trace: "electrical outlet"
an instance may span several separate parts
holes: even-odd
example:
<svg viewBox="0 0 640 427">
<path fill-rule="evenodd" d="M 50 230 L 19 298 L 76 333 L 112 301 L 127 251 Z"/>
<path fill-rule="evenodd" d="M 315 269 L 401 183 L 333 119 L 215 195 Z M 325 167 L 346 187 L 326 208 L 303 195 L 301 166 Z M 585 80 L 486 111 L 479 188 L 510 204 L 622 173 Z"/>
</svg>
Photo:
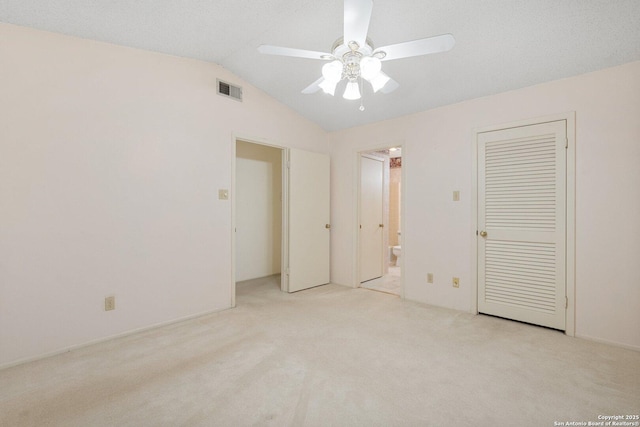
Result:
<svg viewBox="0 0 640 427">
<path fill-rule="evenodd" d="M 459 288 L 459 278 L 457 277 L 453 277 L 452 283 L 454 288 Z"/>
<path fill-rule="evenodd" d="M 434 279 L 433 278 L 433 273 L 428 273 L 427 276 L 427 283 L 431 283 L 432 284 Z"/>
<path fill-rule="evenodd" d="M 115 296 L 109 296 L 105 298 L 105 311 L 108 311 L 115 310 Z"/>
</svg>

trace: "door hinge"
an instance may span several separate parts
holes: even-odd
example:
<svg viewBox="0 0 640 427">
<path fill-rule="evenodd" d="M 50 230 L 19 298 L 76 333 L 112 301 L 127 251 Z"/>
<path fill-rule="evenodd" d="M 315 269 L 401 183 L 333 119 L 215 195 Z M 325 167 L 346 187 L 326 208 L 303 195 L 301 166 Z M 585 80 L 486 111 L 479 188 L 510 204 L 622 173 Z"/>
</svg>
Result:
<svg viewBox="0 0 640 427">
<path fill-rule="evenodd" d="M 477 229 L 476 231 L 476 236 L 478 236 L 478 232 L 479 233 Z"/>
<path fill-rule="evenodd" d="M 568 138 L 565 138 L 565 148 L 568 149 Z"/>
<path fill-rule="evenodd" d="M 568 309 L 568 298 L 569 297 L 565 296 L 565 309 Z"/>
<path fill-rule="evenodd" d="M 289 169 L 290 169 L 290 161 L 287 161 L 286 164 L 286 168 Z"/>
<path fill-rule="evenodd" d="M 284 274 L 289 275 L 290 275 L 290 269 L 288 266 L 286 269 L 286 273 Z"/>
</svg>

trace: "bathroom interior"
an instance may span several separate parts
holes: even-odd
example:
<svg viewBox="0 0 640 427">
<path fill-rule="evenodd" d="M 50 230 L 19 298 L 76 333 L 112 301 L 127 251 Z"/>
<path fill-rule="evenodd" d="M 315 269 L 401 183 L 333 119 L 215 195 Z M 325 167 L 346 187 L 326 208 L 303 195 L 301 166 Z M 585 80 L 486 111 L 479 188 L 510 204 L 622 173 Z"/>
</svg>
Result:
<svg viewBox="0 0 640 427">
<path fill-rule="evenodd" d="M 384 174 L 383 187 L 383 205 L 386 231 L 383 261 L 383 276 L 361 283 L 362 288 L 383 292 L 399 296 L 402 294 L 401 279 L 402 274 L 401 270 L 402 248 L 401 243 L 402 239 L 401 222 L 402 215 L 401 206 L 402 166 L 402 147 L 391 147 L 387 149 L 369 152 L 385 159 L 385 168 L 389 168 Z"/>
</svg>

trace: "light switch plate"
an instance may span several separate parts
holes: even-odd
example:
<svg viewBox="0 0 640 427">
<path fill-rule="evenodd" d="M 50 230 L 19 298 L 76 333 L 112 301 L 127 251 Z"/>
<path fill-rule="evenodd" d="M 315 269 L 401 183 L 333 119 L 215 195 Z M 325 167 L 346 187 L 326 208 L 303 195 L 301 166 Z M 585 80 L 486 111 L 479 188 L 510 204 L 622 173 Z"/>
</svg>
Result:
<svg viewBox="0 0 640 427">
<path fill-rule="evenodd" d="M 453 201 L 460 201 L 460 191 L 453 191 Z"/>
<path fill-rule="evenodd" d="M 229 196 L 229 191 L 226 189 L 219 189 L 219 193 L 218 191 L 220 201 L 221 200 L 228 200 Z"/>
</svg>

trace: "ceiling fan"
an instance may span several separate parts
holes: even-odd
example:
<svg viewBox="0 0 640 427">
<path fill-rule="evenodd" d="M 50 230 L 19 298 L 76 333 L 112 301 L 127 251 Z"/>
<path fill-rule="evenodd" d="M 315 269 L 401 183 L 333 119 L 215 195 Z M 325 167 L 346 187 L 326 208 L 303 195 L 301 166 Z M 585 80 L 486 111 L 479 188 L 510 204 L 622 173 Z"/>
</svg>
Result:
<svg viewBox="0 0 640 427">
<path fill-rule="evenodd" d="M 337 84 L 343 79 L 348 81 L 342 98 L 350 100 L 361 99 L 360 86 L 363 79 L 369 82 L 375 92 L 390 93 L 400 85 L 382 71 L 382 61 L 386 61 L 447 51 L 454 47 L 455 39 L 451 34 L 447 34 L 390 45 L 374 49 L 373 43 L 367 36 L 373 5 L 373 0 L 344 0 L 344 35 L 335 41 L 329 53 L 269 45 L 262 45 L 257 49 L 261 53 L 266 54 L 315 59 L 330 61 L 322 67 L 322 76 L 302 91 L 305 95 L 314 93 L 321 89 L 327 94 L 334 95 Z M 365 110 L 361 104 L 360 110 Z"/>
</svg>

